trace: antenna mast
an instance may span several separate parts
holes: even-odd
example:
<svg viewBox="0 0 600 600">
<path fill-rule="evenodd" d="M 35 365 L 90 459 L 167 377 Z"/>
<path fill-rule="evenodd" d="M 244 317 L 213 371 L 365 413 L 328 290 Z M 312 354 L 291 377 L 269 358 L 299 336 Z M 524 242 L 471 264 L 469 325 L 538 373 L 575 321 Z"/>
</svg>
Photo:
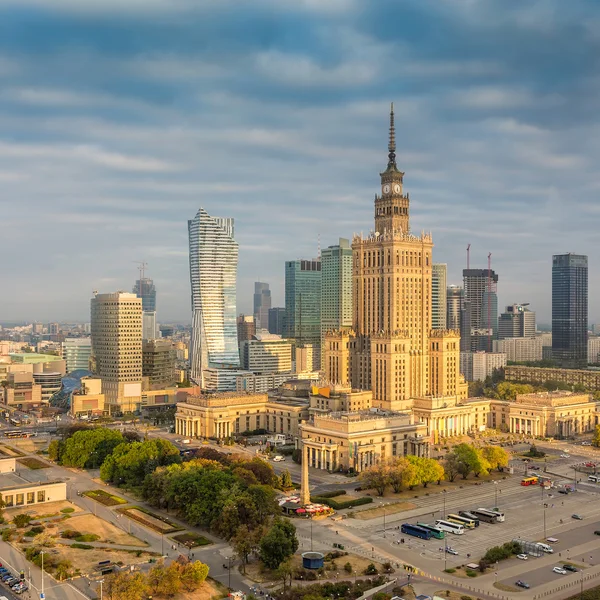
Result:
<svg viewBox="0 0 600 600">
<path fill-rule="evenodd" d="M 471 244 L 469 243 L 466 250 L 467 256 L 467 270 L 469 270 L 470 266 L 470 250 Z"/>
<path fill-rule="evenodd" d="M 147 268 L 148 264 L 147 262 L 143 261 L 134 261 L 133 262 L 139 264 L 138 269 L 140 274 L 139 287 L 139 293 L 140 297 L 143 297 L 143 288 L 145 276 L 145 269 Z"/>
</svg>

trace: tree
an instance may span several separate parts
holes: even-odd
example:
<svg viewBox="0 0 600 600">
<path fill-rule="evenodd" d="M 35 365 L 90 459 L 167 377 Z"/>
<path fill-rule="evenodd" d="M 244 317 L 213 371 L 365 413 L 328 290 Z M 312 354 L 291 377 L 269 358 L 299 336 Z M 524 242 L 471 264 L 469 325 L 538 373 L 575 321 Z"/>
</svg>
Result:
<svg viewBox="0 0 600 600">
<path fill-rule="evenodd" d="M 209 566 L 199 561 L 192 561 L 182 567 L 181 572 L 181 583 L 186 590 L 191 592 L 197 590 L 207 578 L 209 571 Z"/>
<path fill-rule="evenodd" d="M 489 464 L 491 469 L 496 469 L 499 471 L 508 466 L 510 457 L 507 451 L 503 447 L 491 445 L 485 445 L 481 451 L 482 455 Z"/>
<path fill-rule="evenodd" d="M 471 445 L 463 443 L 456 446 L 453 451 L 457 458 L 459 470 L 459 472 L 465 480 L 472 471 L 477 478 L 481 474 L 487 474 L 490 466 L 486 459 L 482 455 L 480 451 Z"/>
<path fill-rule="evenodd" d="M 167 568 L 162 564 L 157 565 L 150 570 L 148 574 L 148 582 L 154 593 L 170 597 L 175 595 L 180 591 L 182 584 L 182 575 L 179 566 L 176 562 L 172 562 Z"/>
<path fill-rule="evenodd" d="M 68 561 L 62 561 L 57 565 L 56 569 L 55 576 L 59 581 L 63 581 L 71 576 L 71 570 L 72 564 Z"/>
<path fill-rule="evenodd" d="M 260 543 L 260 557 L 262 562 L 270 569 L 276 569 L 286 560 L 294 554 L 298 547 L 298 543 L 295 531 L 295 526 L 288 521 L 278 519 L 273 524 L 267 533 L 262 539 Z"/>
<path fill-rule="evenodd" d="M 453 452 L 449 452 L 446 456 L 443 462 L 444 471 L 445 471 L 448 481 L 454 482 L 456 478 L 461 471 L 460 458 Z"/>
<path fill-rule="evenodd" d="M 118 445 L 123 443 L 123 436 L 119 431 L 103 428 L 96 428 L 77 431 L 70 437 L 64 441 L 60 454 L 60 461 L 63 466 L 81 468 L 95 468 L 99 467 Z"/>
<path fill-rule="evenodd" d="M 413 465 L 404 457 L 396 457 L 398 458 L 393 458 L 388 461 L 389 468 L 388 473 L 388 481 L 395 493 L 401 492 L 403 488 L 407 487 L 414 478 L 416 471 Z"/>
<path fill-rule="evenodd" d="M 376 464 L 366 468 L 361 472 L 359 478 L 362 483 L 365 484 L 360 486 L 362 487 L 376 490 L 379 496 L 383 496 L 387 487 L 390 483 L 389 474 L 389 465 L 382 463 Z"/>
<path fill-rule="evenodd" d="M 122 571 L 108 576 L 104 578 L 103 594 L 110 600 L 145 600 L 148 593 L 148 587 L 146 579 L 143 573 Z"/>
<path fill-rule="evenodd" d="M 278 567 L 275 574 L 278 580 L 282 581 L 283 587 L 283 591 L 285 592 L 288 579 L 291 587 L 293 574 L 293 568 L 291 563 L 291 559 L 288 559 L 281 563 Z"/>
<path fill-rule="evenodd" d="M 444 477 L 444 469 L 438 461 L 430 458 L 422 457 L 421 460 L 421 480 L 424 487 L 426 488 L 429 483 L 440 482 Z"/>
<path fill-rule="evenodd" d="M 600 425 L 596 425 L 593 439 L 592 444 L 597 447 L 600 447 Z"/>
<path fill-rule="evenodd" d="M 14 525 L 18 528 L 23 528 L 25 527 L 31 522 L 32 518 L 31 516 L 23 513 L 19 514 L 18 514 L 13 517 L 13 521 Z"/>
<path fill-rule="evenodd" d="M 281 473 L 280 478 L 280 487 L 284 490 L 292 488 L 293 486 L 292 478 L 290 472 L 286 469 Z"/>
<path fill-rule="evenodd" d="M 257 553 L 260 546 L 260 542 L 265 533 L 265 527 L 260 527 L 251 531 L 247 525 L 243 524 L 238 529 L 235 535 L 230 541 L 233 548 L 242 561 L 242 569 L 245 574 L 245 567 L 249 562 L 250 554 Z"/>
</svg>

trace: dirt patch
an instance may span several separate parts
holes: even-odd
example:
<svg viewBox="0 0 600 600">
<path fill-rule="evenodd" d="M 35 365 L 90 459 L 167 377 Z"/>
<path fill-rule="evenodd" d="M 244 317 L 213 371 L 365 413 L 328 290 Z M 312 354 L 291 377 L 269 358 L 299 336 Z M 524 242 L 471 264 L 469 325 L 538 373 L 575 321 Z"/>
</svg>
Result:
<svg viewBox="0 0 600 600">
<path fill-rule="evenodd" d="M 193 592 L 186 592 L 177 594 L 174 598 L 174 600 L 215 600 L 221 598 L 227 597 L 228 591 L 226 587 L 213 579 L 208 578 L 199 589 Z"/>
<path fill-rule="evenodd" d="M 27 467 L 34 470 L 41 469 L 49 468 L 49 465 L 36 458 L 32 457 L 26 457 L 17 460 L 18 463 Z"/>
<path fill-rule="evenodd" d="M 82 509 L 68 501 L 61 501 L 11 508 L 5 511 L 8 518 L 10 521 L 17 514 L 27 514 L 34 519 L 46 516 L 65 516 L 59 512 L 66 508 L 70 508 L 74 509 L 73 514 L 82 512 Z"/>
<path fill-rule="evenodd" d="M 127 533 L 110 523 L 90 514 L 69 518 L 58 525 L 58 531 L 68 530 L 75 530 L 85 534 L 93 534 L 99 537 L 98 541 L 102 542 L 128 546 L 141 547 L 145 547 L 148 545 L 141 540 Z"/>
<path fill-rule="evenodd" d="M 399 502 L 383 507 L 376 507 L 360 511 L 354 511 L 353 518 L 361 520 L 367 520 L 381 517 L 385 514 L 386 516 L 408 510 L 412 510 L 418 506 L 411 502 Z"/>
</svg>

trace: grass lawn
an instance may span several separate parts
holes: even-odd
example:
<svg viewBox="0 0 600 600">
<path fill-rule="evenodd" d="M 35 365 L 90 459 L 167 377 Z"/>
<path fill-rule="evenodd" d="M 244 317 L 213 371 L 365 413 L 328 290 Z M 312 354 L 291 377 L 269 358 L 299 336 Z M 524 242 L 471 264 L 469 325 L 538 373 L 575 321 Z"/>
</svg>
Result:
<svg viewBox="0 0 600 600">
<path fill-rule="evenodd" d="M 171 537 L 172 539 L 187 546 L 192 548 L 211 544 L 212 542 L 203 536 L 191 532 L 188 532 Z"/>
<path fill-rule="evenodd" d="M 24 457 L 26 458 L 21 458 L 17 460 L 18 463 L 27 467 L 34 470 L 41 469 L 49 468 L 49 465 L 36 458 L 32 457 Z"/>
<path fill-rule="evenodd" d="M 182 531 L 183 527 L 178 526 L 165 517 L 156 514 L 144 508 L 135 505 L 134 507 L 117 509 L 119 512 L 159 533 L 163 533 L 167 534 L 175 532 Z"/>
<path fill-rule="evenodd" d="M 111 494 L 101 489 L 100 489 L 83 492 L 83 495 L 92 499 L 106 506 L 114 506 L 118 505 L 127 504 L 127 500 L 117 496 Z"/>
</svg>

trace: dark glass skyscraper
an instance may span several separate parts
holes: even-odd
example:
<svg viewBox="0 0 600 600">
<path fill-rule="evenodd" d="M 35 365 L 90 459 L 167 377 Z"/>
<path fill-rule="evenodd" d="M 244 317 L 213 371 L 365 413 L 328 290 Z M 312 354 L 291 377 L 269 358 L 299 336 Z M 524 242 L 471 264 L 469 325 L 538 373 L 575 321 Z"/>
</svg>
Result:
<svg viewBox="0 0 600 600">
<path fill-rule="evenodd" d="M 254 308 L 254 317 L 256 329 L 257 332 L 263 329 L 268 329 L 268 312 L 271 307 L 271 294 L 268 283 L 260 282 L 255 282 L 255 287 L 253 300 Z"/>
<path fill-rule="evenodd" d="M 554 255 L 552 269 L 552 340 L 553 358 L 563 366 L 568 367 L 583 368 L 587 366 L 588 308 L 588 256 L 570 254 Z"/>
<path fill-rule="evenodd" d="M 152 279 L 146 278 L 140 278 L 135 283 L 132 291 L 139 297 L 142 298 L 142 310 L 146 312 L 150 311 L 151 312 L 156 311 L 156 289 Z"/>
</svg>

